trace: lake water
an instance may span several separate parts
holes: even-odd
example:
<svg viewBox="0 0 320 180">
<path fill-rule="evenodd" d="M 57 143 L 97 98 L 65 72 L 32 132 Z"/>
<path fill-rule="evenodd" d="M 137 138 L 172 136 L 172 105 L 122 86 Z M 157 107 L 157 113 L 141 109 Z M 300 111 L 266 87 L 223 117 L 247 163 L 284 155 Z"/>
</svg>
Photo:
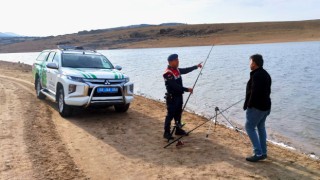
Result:
<svg viewBox="0 0 320 180">
<path fill-rule="evenodd" d="M 270 74 L 273 80 L 272 89 L 272 110 L 270 115 L 267 120 L 268 139 L 287 144 L 308 153 L 313 153 L 319 156 L 320 152 L 320 48 L 320 42 L 301 42 L 295 43 L 254 44 L 250 45 L 233 45 L 215 46 L 187 106 L 188 110 L 193 111 L 199 114 L 209 117 L 214 114 L 214 109 L 217 105 L 221 110 L 245 97 L 245 87 L 249 77 L 249 56 L 258 52 L 264 56 L 265 63 L 264 67 Z M 164 101 L 163 97 L 165 92 L 164 82 L 162 75 L 167 65 L 166 57 L 170 54 L 175 53 L 179 54 L 180 63 L 180 67 L 186 67 L 198 64 L 200 62 L 204 61 L 211 47 L 207 46 L 194 47 L 159 48 L 143 49 L 107 50 L 98 51 L 107 56 L 113 64 L 123 66 L 123 71 L 130 76 L 131 80 L 135 82 L 135 93 L 157 100 Z M 37 57 L 38 53 L 13 53 L 11 54 L 0 54 L 0 60 L 12 61 L 16 62 L 19 61 L 28 64 L 32 64 L 33 60 Z M 245 121 L 245 113 L 242 109 L 243 102 L 240 103 L 224 113 L 231 121 L 242 126 Z M 183 76 L 184 86 L 188 88 L 192 86 L 200 70 L 196 71 Z M 223 118 L 219 116 L 218 121 L 225 124 Z M 187 94 L 184 95 L 186 100 Z"/>
</svg>

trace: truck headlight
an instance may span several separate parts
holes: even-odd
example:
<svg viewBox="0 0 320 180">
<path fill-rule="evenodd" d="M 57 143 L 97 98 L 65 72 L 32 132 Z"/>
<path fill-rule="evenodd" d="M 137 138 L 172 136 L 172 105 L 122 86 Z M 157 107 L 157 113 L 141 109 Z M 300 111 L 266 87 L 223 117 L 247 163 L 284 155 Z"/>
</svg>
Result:
<svg viewBox="0 0 320 180">
<path fill-rule="evenodd" d="M 79 77 L 71 76 L 67 76 L 66 75 L 67 79 L 78 82 L 84 82 L 83 78 Z"/>
<path fill-rule="evenodd" d="M 70 94 L 76 91 L 76 85 L 72 84 L 69 84 L 68 93 Z"/>
<path fill-rule="evenodd" d="M 125 86 L 125 96 L 132 96 L 134 92 L 134 85 L 132 84 Z"/>
<path fill-rule="evenodd" d="M 134 93 L 134 85 L 133 84 L 129 86 L 129 89 L 131 93 Z"/>
<path fill-rule="evenodd" d="M 125 83 L 129 82 L 130 80 L 128 76 L 126 79 L 125 77 Z"/>
</svg>

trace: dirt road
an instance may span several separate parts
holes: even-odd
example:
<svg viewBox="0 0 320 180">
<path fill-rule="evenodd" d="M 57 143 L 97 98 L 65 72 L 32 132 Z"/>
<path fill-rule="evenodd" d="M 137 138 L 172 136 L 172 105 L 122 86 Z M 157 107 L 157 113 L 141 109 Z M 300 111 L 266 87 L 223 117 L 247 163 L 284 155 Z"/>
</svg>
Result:
<svg viewBox="0 0 320 180">
<path fill-rule="evenodd" d="M 122 114 L 115 113 L 112 108 L 104 109 L 96 109 L 76 110 L 72 118 L 64 119 L 58 114 L 55 104 L 47 100 L 42 101 L 35 98 L 31 77 L 30 66 L 3 62 L 0 61 L 0 179 L 141 179 L 268 179 L 320 179 L 320 162 L 313 160 L 302 154 L 269 144 L 269 159 L 263 162 L 254 164 L 245 161 L 244 157 L 251 154 L 251 147 L 246 139 L 247 144 L 244 144 L 237 133 L 222 126 L 217 126 L 214 133 L 207 139 L 205 138 L 207 127 L 201 128 L 186 138 L 185 147 L 177 149 L 174 145 L 166 149 L 161 148 L 166 144 L 162 137 L 163 119 L 165 115 L 165 106 L 161 103 L 137 96 L 128 113 Z M 205 119 L 187 112 L 184 116 L 187 123 L 186 129 L 190 129 L 203 122 Z"/>
<path fill-rule="evenodd" d="M 65 147 L 59 135 L 56 130 L 55 125 L 51 118 L 52 114 L 48 106 L 42 102 L 34 98 L 34 94 L 31 84 L 23 80 L 6 77 L 0 75 L 0 130 L 0 160 L 1 164 L 0 169 L 0 179 L 63 179 L 80 178 L 85 176 L 77 168 L 71 157 Z"/>
</svg>

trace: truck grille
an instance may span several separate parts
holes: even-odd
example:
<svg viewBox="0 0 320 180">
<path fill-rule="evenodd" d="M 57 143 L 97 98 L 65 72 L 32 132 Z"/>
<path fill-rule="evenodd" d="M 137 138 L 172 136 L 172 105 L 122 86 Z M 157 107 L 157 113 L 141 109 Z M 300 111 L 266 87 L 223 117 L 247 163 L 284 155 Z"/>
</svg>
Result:
<svg viewBox="0 0 320 180">
<path fill-rule="evenodd" d="M 92 84 L 97 84 L 102 85 L 100 84 L 111 85 L 120 84 L 125 82 L 125 79 L 116 79 L 118 80 L 114 79 L 84 79 L 84 81 Z"/>
</svg>

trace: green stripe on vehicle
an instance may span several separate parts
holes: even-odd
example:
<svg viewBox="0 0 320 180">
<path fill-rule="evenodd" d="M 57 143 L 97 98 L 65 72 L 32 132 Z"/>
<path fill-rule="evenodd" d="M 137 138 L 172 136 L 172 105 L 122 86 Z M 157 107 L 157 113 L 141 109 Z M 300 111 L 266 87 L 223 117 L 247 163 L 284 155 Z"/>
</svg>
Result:
<svg viewBox="0 0 320 180">
<path fill-rule="evenodd" d="M 117 73 L 115 72 L 116 79 L 119 79 L 119 77 Z"/>
<path fill-rule="evenodd" d="M 115 79 L 118 79 L 118 76 L 116 72 L 115 71 L 111 71 L 114 73 L 115 77 Z"/>
<path fill-rule="evenodd" d="M 118 79 L 123 79 L 123 74 L 117 71 L 115 71 L 115 75 L 116 74 Z"/>
<path fill-rule="evenodd" d="M 72 68 L 78 71 L 80 71 L 81 74 L 86 78 L 92 78 L 90 74 L 85 72 L 85 71 L 75 68 Z"/>
<path fill-rule="evenodd" d="M 88 78 L 88 76 L 86 74 L 82 73 L 81 74 L 86 78 Z"/>
<path fill-rule="evenodd" d="M 95 75 L 91 73 L 88 73 L 95 79 L 97 79 L 96 75 Z"/>
</svg>

